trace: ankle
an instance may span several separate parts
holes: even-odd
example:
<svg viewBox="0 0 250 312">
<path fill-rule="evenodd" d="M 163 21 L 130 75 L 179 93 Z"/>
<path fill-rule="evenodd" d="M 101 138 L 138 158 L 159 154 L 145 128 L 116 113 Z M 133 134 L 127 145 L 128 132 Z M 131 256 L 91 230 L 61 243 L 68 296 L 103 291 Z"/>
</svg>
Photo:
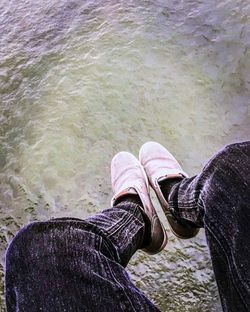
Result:
<svg viewBox="0 0 250 312">
<path fill-rule="evenodd" d="M 180 182 L 183 178 L 179 177 L 175 177 L 177 178 L 166 179 L 162 181 L 159 182 L 160 188 L 165 199 L 168 203 L 168 198 L 170 194 L 173 187 Z"/>
<path fill-rule="evenodd" d="M 144 235 L 142 244 L 141 249 L 144 248 L 150 244 L 151 238 L 151 223 L 147 215 L 144 211 L 142 202 L 138 194 L 127 194 L 117 199 L 114 206 L 116 206 L 124 204 L 135 204 L 139 206 L 140 206 L 140 211 L 145 225 L 144 230 Z"/>
</svg>

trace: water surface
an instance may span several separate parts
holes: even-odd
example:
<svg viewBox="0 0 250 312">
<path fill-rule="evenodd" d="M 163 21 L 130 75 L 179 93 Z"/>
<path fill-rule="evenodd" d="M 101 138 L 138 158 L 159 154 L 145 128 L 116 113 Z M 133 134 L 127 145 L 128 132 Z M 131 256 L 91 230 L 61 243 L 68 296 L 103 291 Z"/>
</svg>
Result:
<svg viewBox="0 0 250 312">
<path fill-rule="evenodd" d="M 154 140 L 164 144 L 178 159 L 190 175 L 198 173 L 209 158 L 220 148 L 229 143 L 249 139 L 250 131 L 250 5 L 247 0 L 173 1 L 77 1 L 55 0 L 31 1 L 13 1 L 1 0 L 0 5 L 0 183 L 0 233 L 2 264 L 7 243 L 21 226 L 33 220 L 45 220 L 52 217 L 65 216 L 86 217 L 109 206 L 111 195 L 109 166 L 112 156 L 120 150 L 127 150 L 137 155 L 140 147 L 145 141 Z M 148 256 L 141 252 L 133 257 L 129 270 L 134 281 L 163 311 L 184 312 L 188 311 L 205 312 L 221 311 L 204 234 L 201 230 L 198 238 L 183 242 L 170 235 L 170 243 L 160 255 Z M 3 295 L 0 308 L 4 312 Z"/>
</svg>

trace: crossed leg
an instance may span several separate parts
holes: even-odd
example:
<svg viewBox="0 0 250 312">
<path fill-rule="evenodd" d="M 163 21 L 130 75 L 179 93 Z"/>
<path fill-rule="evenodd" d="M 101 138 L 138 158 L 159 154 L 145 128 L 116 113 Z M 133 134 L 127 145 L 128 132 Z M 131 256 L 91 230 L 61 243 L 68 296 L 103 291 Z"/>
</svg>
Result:
<svg viewBox="0 0 250 312">
<path fill-rule="evenodd" d="M 238 143 L 227 146 L 212 158 L 200 174 L 195 177 L 189 179 L 185 179 L 174 187 L 169 197 L 169 202 L 170 208 L 177 219 L 193 222 L 197 226 L 204 227 L 213 265 L 214 272 L 218 287 L 222 304 L 224 311 L 250 311 L 250 196 L 250 141 L 246 142 Z"/>
<path fill-rule="evenodd" d="M 125 268 L 131 257 L 137 249 L 145 247 L 145 233 L 148 229 L 145 225 L 145 217 L 140 206 L 127 200 L 86 220 L 70 219 L 58 219 L 45 222 L 35 222 L 22 229 L 11 242 L 6 255 L 6 302 L 8 312 L 19 311 L 47 311 L 75 311 L 159 311 L 133 284 L 127 274 Z M 181 222 L 188 221 L 197 226 L 204 226 L 223 307 L 224 311 L 250 311 L 250 230 L 249 226 L 250 220 L 250 142 L 232 144 L 219 152 L 196 177 L 184 179 L 173 187 L 168 199 L 172 214 Z"/>
</svg>

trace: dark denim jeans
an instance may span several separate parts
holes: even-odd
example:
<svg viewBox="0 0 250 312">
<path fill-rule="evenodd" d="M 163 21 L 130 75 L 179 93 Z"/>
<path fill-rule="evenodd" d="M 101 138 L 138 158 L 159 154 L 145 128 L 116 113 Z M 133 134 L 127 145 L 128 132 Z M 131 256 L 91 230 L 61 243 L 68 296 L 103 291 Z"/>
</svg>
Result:
<svg viewBox="0 0 250 312">
<path fill-rule="evenodd" d="M 135 286 L 128 277 L 125 268 L 132 255 L 142 246 L 145 228 L 142 214 L 138 205 L 131 203 L 121 203 L 117 206 L 104 211 L 86 220 L 70 219 L 57 219 L 44 222 L 37 222 L 30 224 L 21 230 L 12 241 L 7 251 L 6 258 L 6 302 L 8 312 L 35 312 L 39 311 L 50 312 L 66 312 L 100 311 L 104 312 L 123 311 L 159 311 Z M 222 150 L 211 160 L 200 174 L 194 177 L 185 179 L 174 187 L 169 197 L 171 210 L 175 216 L 181 220 L 185 219 L 205 228 L 207 240 L 224 311 L 250 311 L 250 141 L 231 145 Z"/>
</svg>

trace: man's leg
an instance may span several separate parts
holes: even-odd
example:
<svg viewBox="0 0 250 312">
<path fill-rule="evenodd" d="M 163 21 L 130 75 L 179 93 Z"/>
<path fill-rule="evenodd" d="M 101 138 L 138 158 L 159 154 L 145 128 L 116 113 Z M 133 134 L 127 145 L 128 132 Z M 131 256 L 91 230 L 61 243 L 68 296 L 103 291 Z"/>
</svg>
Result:
<svg viewBox="0 0 250 312">
<path fill-rule="evenodd" d="M 228 311 L 233 312 L 237 311 L 244 312 L 250 311 L 250 141 L 246 142 L 229 145 L 212 158 L 201 173 L 195 177 L 184 179 L 173 187 L 168 198 L 170 209 L 174 216 L 181 222 L 187 222 L 199 227 L 204 226 L 208 244 L 210 251 L 214 270 L 224 311 Z"/>
<path fill-rule="evenodd" d="M 112 199 L 112 208 L 85 220 L 69 219 L 59 219 L 46 222 L 37 222 L 29 225 L 20 231 L 9 246 L 6 257 L 6 299 L 8 312 L 16 311 L 29 312 L 41 311 L 52 312 L 71 311 L 75 312 L 86 311 L 108 312 L 119 311 L 159 311 L 133 284 L 124 269 L 135 251 L 140 248 L 151 254 L 161 251 L 167 243 L 167 236 L 152 204 L 150 199 L 146 175 L 138 160 L 131 153 L 121 152 L 114 157 L 111 164 L 111 179 L 114 195 Z"/>
<path fill-rule="evenodd" d="M 124 268 L 135 251 L 143 246 L 145 227 L 144 218 L 140 206 L 132 202 L 125 201 L 86 220 L 70 219 L 56 219 L 46 222 L 36 222 L 27 226 L 20 231 L 9 246 L 6 256 L 6 302 L 8 312 L 18 311 L 23 312 L 35 312 L 39 311 L 54 312 L 113 311 L 160 311 L 134 286 Z"/>
</svg>

